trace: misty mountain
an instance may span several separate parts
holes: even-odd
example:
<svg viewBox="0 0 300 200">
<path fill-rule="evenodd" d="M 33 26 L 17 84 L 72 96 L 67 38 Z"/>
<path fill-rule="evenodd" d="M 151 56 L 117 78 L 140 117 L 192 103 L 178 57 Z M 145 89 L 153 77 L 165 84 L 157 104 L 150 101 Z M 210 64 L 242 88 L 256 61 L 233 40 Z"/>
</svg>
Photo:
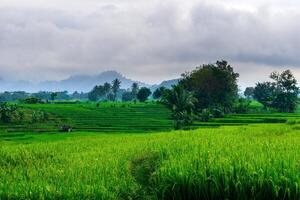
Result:
<svg viewBox="0 0 300 200">
<path fill-rule="evenodd" d="M 48 91 L 67 91 L 72 92 L 76 91 L 83 92 L 87 92 L 91 90 L 95 85 L 99 85 L 103 84 L 107 82 L 111 83 L 114 79 L 118 78 L 121 82 L 121 88 L 125 89 L 130 88 L 133 83 L 136 82 L 138 83 L 140 87 L 151 87 L 151 85 L 138 81 L 132 80 L 115 71 L 107 71 L 101 73 L 97 75 L 80 75 L 72 76 L 67 79 L 59 81 L 44 81 L 39 83 L 35 83 L 27 81 L 7 81 L 0 78 L 0 91 L 25 91 L 29 92 Z"/>
<path fill-rule="evenodd" d="M 151 86 L 151 90 L 154 91 L 158 88 L 163 87 L 170 89 L 172 86 L 177 84 L 180 80 L 181 79 L 174 79 L 170 80 L 164 81 L 163 82 L 157 85 L 158 84 Z"/>
<path fill-rule="evenodd" d="M 66 90 L 71 92 L 76 91 L 80 91 L 87 92 L 91 90 L 95 85 L 101 85 L 107 82 L 111 83 L 116 78 L 120 80 L 121 82 L 121 88 L 125 89 L 130 88 L 133 83 L 136 82 L 141 86 L 144 86 L 149 87 L 149 85 L 145 83 L 129 79 L 124 76 L 120 73 L 115 71 L 106 71 L 94 76 L 92 75 L 81 75 L 71 76 L 70 78 L 60 81 L 48 81 L 42 82 L 39 84 L 42 89 L 49 91 L 57 91 Z"/>
</svg>

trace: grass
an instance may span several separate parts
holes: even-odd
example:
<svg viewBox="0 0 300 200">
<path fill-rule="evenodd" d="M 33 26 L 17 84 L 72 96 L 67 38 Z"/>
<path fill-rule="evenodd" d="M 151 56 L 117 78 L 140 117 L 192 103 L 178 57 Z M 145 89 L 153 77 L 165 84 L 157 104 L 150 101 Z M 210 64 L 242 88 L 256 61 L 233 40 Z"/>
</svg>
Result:
<svg viewBox="0 0 300 200">
<path fill-rule="evenodd" d="M 127 133 L 140 132 L 146 132 L 169 131 L 173 129 L 173 123 L 170 111 L 162 105 L 152 102 L 146 103 L 122 103 L 118 102 L 114 103 L 104 102 L 98 108 L 96 104 L 88 103 L 64 104 L 60 103 L 50 104 L 36 104 L 32 105 L 28 104 L 21 104 L 22 108 L 31 112 L 36 111 L 42 111 L 48 114 L 49 119 L 44 122 L 34 123 L 4 124 L 0 124 L 0 130 L 11 133 L 28 132 L 55 132 L 59 131 L 59 127 L 63 125 L 69 125 L 73 127 L 75 131 L 96 132 L 112 132 L 116 133 L 121 132 Z M 217 119 L 213 119 L 208 122 L 198 122 L 194 123 L 193 128 L 204 127 L 217 127 L 227 125 L 231 126 L 238 125 L 244 125 L 262 123 L 285 123 L 286 121 L 293 120 L 300 118 L 299 112 L 295 114 L 287 114 L 267 112 L 265 113 L 260 113 L 240 114 L 228 115 L 223 118 Z M 257 102 L 253 102 L 252 108 L 260 108 Z"/>
<path fill-rule="evenodd" d="M 0 124 L 0 199 L 300 199 L 300 135 L 299 112 L 294 114 L 270 113 L 272 112 L 228 115 L 223 118 L 214 119 L 209 122 L 196 122 L 193 128 L 202 128 L 188 131 L 171 131 L 173 124 L 168 110 L 161 105 L 153 103 L 144 104 L 122 103 L 102 103 L 98 109 L 95 104 L 82 103 L 78 104 L 52 104 L 20 105 L 30 111 L 39 110 L 49 113 L 49 121 L 42 123 L 6 124 Z M 73 125 L 75 132 L 68 134 L 57 133 L 58 127 L 62 124 Z M 41 135 L 36 132 L 46 132 Z"/>
<path fill-rule="evenodd" d="M 101 103 L 99 108 L 94 104 L 89 103 L 71 104 L 37 104 L 33 105 L 25 104 L 21 105 L 23 108 L 35 110 L 41 110 L 51 114 L 49 119 L 46 123 L 24 124 L 17 124 L 8 126 L 4 124 L 0 125 L 0 129 L 4 129 L 9 132 L 53 132 L 58 131 L 60 125 L 70 125 L 77 131 L 102 132 L 142 132 L 165 131 L 173 129 L 173 122 L 171 119 L 170 111 L 162 105 L 154 103 L 146 103 L 148 104 L 140 103 L 135 104 L 133 103 L 115 103 Z"/>
<path fill-rule="evenodd" d="M 178 131 L 142 134 L 99 134 L 84 132 L 65 135 L 61 134 L 25 135 L 23 140 L 12 137 L 10 141 L 0 140 L 0 199 L 143 199 L 300 199 L 300 132 L 293 125 L 259 124 L 246 126 L 228 126 L 215 129 L 206 128 L 190 131 Z"/>
</svg>

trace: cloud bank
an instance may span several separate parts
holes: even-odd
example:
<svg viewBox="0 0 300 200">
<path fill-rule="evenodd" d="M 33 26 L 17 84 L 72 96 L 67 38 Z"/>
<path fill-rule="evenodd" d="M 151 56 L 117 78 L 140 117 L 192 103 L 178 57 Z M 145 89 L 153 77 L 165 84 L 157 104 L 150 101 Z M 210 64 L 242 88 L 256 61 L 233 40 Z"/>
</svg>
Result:
<svg viewBox="0 0 300 200">
<path fill-rule="evenodd" d="M 95 74 L 108 69 L 120 71 L 131 78 L 153 83 L 166 79 L 178 77 L 182 72 L 193 69 L 197 65 L 214 62 L 218 59 L 226 59 L 241 73 L 241 85 L 253 84 L 265 78 L 271 71 L 291 68 L 295 73 L 300 75 L 300 57 L 297 52 L 300 47 L 300 27 L 297 23 L 300 19 L 300 4 L 295 1 L 252 1 L 248 0 L 240 1 L 233 0 L 217 1 L 190 1 L 186 3 L 182 0 L 151 1 L 117 0 L 110 1 L 82 0 L 68 1 L 45 0 L 42 4 L 34 0 L 25 1 L 21 3 L 14 0 L 5 0 L 0 2 L 0 76 L 9 78 L 39 81 L 49 79 L 59 80 L 75 74 Z"/>
</svg>

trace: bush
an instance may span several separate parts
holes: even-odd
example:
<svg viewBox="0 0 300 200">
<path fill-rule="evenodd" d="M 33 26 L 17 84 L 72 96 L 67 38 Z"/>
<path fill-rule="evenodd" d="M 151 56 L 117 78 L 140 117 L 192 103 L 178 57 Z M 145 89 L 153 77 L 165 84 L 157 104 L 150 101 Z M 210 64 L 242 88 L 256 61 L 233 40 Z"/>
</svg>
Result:
<svg viewBox="0 0 300 200">
<path fill-rule="evenodd" d="M 251 101 L 247 99 L 243 98 L 239 98 L 235 103 L 233 107 L 233 111 L 236 113 L 247 113 L 245 112 L 249 111 Z"/>
<path fill-rule="evenodd" d="M 215 118 L 223 118 L 224 116 L 224 111 L 223 113 L 222 109 L 218 108 L 215 108 L 211 110 L 212 116 Z"/>
<path fill-rule="evenodd" d="M 24 99 L 21 101 L 22 103 L 31 104 L 37 104 L 42 103 L 44 102 L 40 99 L 35 97 L 31 97 Z"/>
<path fill-rule="evenodd" d="M 37 110 L 33 110 L 35 111 L 32 111 L 30 121 L 31 119 L 31 123 L 44 122 L 49 119 L 49 114 L 45 112 Z"/>
<path fill-rule="evenodd" d="M 209 109 L 203 109 L 200 114 L 199 117 L 202 122 L 208 122 L 213 116 L 210 111 Z"/>
<path fill-rule="evenodd" d="M 1 103 L 0 106 L 0 120 L 5 123 L 10 123 L 11 121 L 12 123 L 13 117 L 14 119 L 17 114 L 18 106 L 14 104 L 15 105 L 11 105 L 5 102 L 6 103 Z"/>
</svg>

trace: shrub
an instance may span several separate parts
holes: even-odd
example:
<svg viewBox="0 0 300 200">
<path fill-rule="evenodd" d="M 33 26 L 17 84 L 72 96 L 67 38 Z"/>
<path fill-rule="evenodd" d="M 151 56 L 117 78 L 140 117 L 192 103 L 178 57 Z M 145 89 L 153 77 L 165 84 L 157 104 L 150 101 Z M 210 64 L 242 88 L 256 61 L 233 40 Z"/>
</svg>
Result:
<svg viewBox="0 0 300 200">
<path fill-rule="evenodd" d="M 216 118 L 220 118 L 224 117 L 224 111 L 223 113 L 222 109 L 218 108 L 213 108 L 211 111 L 213 117 Z"/>
<path fill-rule="evenodd" d="M 16 115 L 18 107 L 16 106 L 18 105 L 11 105 L 5 102 L 6 103 L 1 103 L 0 106 L 0 120 L 3 122 L 7 123 L 11 122 L 15 115 Z"/>
<path fill-rule="evenodd" d="M 199 117 L 202 122 L 208 122 L 213 116 L 210 111 L 209 109 L 203 109 L 200 114 Z"/>
<path fill-rule="evenodd" d="M 34 123 L 41 122 L 45 121 L 49 119 L 49 115 L 46 113 L 42 111 L 33 111 L 31 115 L 31 122 Z"/>
<path fill-rule="evenodd" d="M 35 97 L 29 97 L 27 98 L 22 100 L 23 103 L 30 104 L 37 104 L 42 103 L 44 102 L 40 99 Z"/>
<path fill-rule="evenodd" d="M 245 113 L 249 110 L 251 101 L 247 99 L 243 98 L 239 98 L 235 103 L 233 107 L 233 111 L 236 113 Z"/>
</svg>

